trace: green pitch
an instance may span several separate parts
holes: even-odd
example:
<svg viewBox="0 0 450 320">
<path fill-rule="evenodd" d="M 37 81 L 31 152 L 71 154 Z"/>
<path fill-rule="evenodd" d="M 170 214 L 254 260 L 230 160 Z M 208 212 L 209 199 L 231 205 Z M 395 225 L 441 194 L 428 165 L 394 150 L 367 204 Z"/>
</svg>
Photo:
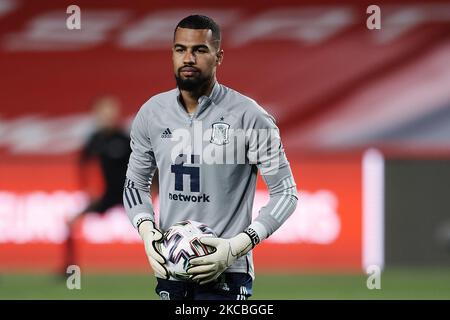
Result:
<svg viewBox="0 0 450 320">
<path fill-rule="evenodd" d="M 253 299 L 380 299 L 450 299 L 450 270 L 435 269 L 403 270 L 397 269 L 383 272 L 381 279 L 381 289 L 369 290 L 366 285 L 367 277 L 363 275 L 351 274 L 347 275 L 327 274 L 258 274 L 255 282 Z M 81 283 L 81 290 L 67 290 L 65 279 L 46 274 L 10 274 L 0 273 L 0 299 L 159 299 L 154 292 L 155 281 L 152 276 L 145 274 L 82 274 Z"/>
</svg>

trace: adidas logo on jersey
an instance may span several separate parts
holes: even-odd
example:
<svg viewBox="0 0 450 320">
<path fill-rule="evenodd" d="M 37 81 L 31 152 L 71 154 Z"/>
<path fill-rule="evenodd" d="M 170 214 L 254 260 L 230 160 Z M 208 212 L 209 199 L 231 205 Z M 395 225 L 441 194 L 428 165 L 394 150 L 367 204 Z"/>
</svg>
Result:
<svg viewBox="0 0 450 320">
<path fill-rule="evenodd" d="M 161 138 L 172 138 L 172 133 L 170 129 L 168 128 L 162 133 Z"/>
</svg>

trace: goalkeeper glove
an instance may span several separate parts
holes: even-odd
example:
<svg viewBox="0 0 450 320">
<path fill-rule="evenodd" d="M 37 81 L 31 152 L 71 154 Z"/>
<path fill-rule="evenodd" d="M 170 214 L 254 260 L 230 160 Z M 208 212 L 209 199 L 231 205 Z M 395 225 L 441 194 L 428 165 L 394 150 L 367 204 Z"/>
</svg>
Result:
<svg viewBox="0 0 450 320">
<path fill-rule="evenodd" d="M 153 221 L 146 220 L 141 223 L 138 227 L 139 233 L 144 243 L 146 253 L 151 266 L 156 276 L 160 278 L 167 279 L 169 278 L 167 269 L 164 265 L 166 261 L 157 248 L 162 241 L 163 235 L 160 230 L 156 228 Z"/>
<path fill-rule="evenodd" d="M 250 237 L 247 233 L 243 232 L 230 239 L 226 239 L 213 237 L 203 237 L 199 240 L 204 244 L 215 248 L 216 250 L 212 253 L 202 256 L 190 259 L 190 266 L 187 271 L 192 277 L 191 279 L 200 283 L 200 285 L 213 281 L 219 277 L 228 267 L 232 265 L 235 260 L 248 253 L 254 246 Z"/>
</svg>

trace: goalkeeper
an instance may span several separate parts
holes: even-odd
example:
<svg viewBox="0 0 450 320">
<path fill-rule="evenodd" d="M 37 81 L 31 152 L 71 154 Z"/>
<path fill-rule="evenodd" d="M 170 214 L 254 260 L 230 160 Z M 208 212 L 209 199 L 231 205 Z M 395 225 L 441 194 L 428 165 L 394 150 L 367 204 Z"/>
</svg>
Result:
<svg viewBox="0 0 450 320">
<path fill-rule="evenodd" d="M 273 118 L 253 100 L 217 82 L 216 70 L 223 60 L 220 27 L 208 16 L 192 15 L 181 20 L 175 28 L 172 51 L 172 58 L 177 88 L 154 96 L 141 107 L 133 121 L 131 133 L 131 150 L 123 196 L 125 208 L 132 223 L 142 237 L 149 261 L 157 278 L 156 291 L 162 299 L 246 299 L 251 295 L 254 276 L 252 249 L 282 225 L 294 211 L 297 204 L 296 186 Z M 157 250 L 156 242 L 162 240 L 162 232 L 175 223 L 187 219 L 203 222 L 214 230 L 219 238 L 203 238 L 202 243 L 216 248 L 214 253 L 190 260 L 189 272 L 193 281 L 185 282 L 173 279 L 165 267 L 165 260 Z M 260 210 L 256 219 L 252 222 L 252 209 L 258 170 L 262 176 L 270 192 L 269 202 Z M 150 196 L 150 186 L 155 170 L 159 170 L 159 186 L 160 206 L 159 223 L 156 221 Z M 215 161 L 209 161 L 211 153 L 215 156 Z"/>
</svg>

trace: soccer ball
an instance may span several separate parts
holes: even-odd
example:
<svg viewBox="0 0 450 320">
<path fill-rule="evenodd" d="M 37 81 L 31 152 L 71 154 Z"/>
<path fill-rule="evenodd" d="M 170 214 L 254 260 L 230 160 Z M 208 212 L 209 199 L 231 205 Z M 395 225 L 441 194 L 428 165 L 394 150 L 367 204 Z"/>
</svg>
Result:
<svg viewBox="0 0 450 320">
<path fill-rule="evenodd" d="M 166 260 L 166 267 L 171 277 L 177 280 L 186 281 L 190 280 L 191 275 L 187 274 L 187 269 L 189 265 L 189 259 L 195 257 L 205 255 L 214 251 L 214 248 L 205 245 L 200 242 L 199 238 L 206 236 L 217 237 L 214 231 L 206 225 L 196 221 L 186 220 L 175 224 L 172 226 L 164 233 L 162 241 L 159 246 L 159 250 Z"/>
</svg>

